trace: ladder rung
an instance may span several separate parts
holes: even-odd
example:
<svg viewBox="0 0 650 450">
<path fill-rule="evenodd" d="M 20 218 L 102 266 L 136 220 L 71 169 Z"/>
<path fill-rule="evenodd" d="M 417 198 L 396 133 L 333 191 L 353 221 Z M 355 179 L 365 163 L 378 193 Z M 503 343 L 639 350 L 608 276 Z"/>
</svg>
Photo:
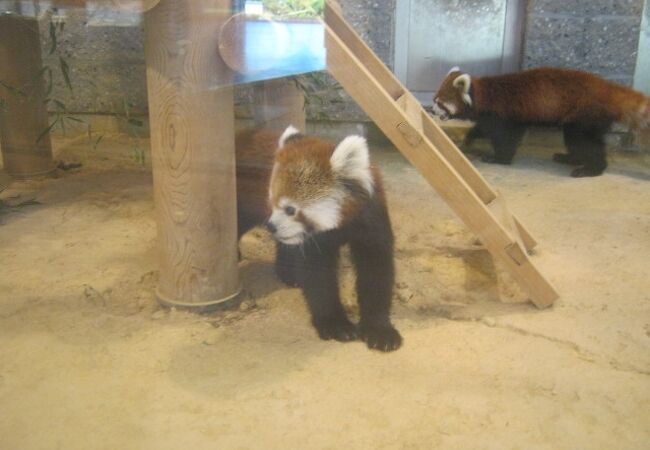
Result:
<svg viewBox="0 0 650 450">
<path fill-rule="evenodd" d="M 327 51 L 327 65 L 330 72 L 379 127 L 469 227 L 475 231 L 488 250 L 505 265 L 515 279 L 539 308 L 551 305 L 558 295 L 552 285 L 546 280 L 526 254 L 526 249 L 532 248 L 534 241 L 508 210 L 502 197 L 492 190 L 440 128 L 428 117 L 415 97 L 402 86 L 340 15 L 340 11 L 331 7 L 331 0 L 326 0 L 325 40 Z M 442 142 L 443 153 L 435 147 Z"/>
<path fill-rule="evenodd" d="M 496 198 L 486 205 L 495 218 L 510 235 L 513 240 L 513 245 L 519 244 L 520 250 L 526 248 L 520 233 L 520 229 L 515 222 L 512 214 L 508 208 L 504 197 L 498 192 Z M 518 263 L 517 258 L 513 257 Z M 513 256 L 510 251 L 507 252 Z"/>
<path fill-rule="evenodd" d="M 420 104 L 409 92 L 406 92 L 398 98 L 397 98 L 396 102 L 405 113 L 414 128 L 420 132 L 422 132 L 423 128 L 422 122 L 422 116 L 423 110 Z"/>
</svg>

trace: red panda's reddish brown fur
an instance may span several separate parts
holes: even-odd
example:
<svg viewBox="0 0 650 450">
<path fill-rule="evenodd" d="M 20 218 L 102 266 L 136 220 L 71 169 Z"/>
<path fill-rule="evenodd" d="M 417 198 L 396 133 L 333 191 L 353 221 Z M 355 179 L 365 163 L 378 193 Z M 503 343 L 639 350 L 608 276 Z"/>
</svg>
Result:
<svg viewBox="0 0 650 450">
<path fill-rule="evenodd" d="M 312 322 L 321 338 L 347 341 L 361 337 L 369 347 L 385 351 L 396 350 L 401 344 L 401 336 L 391 323 L 389 315 L 394 281 L 393 236 L 380 175 L 370 164 L 366 140 L 359 136 L 348 136 L 336 145 L 320 138 L 302 135 L 292 126 L 283 133 L 260 130 L 244 130 L 236 134 L 238 224 L 240 237 L 252 227 L 265 224 L 276 240 L 276 274 L 287 284 L 301 287 L 312 316 Z M 337 271 L 339 248 L 348 243 L 357 278 L 356 287 L 360 313 L 359 326 L 350 322 L 340 301 Z"/>
<path fill-rule="evenodd" d="M 650 98 L 634 90 L 583 71 L 545 67 L 504 75 L 473 78 L 453 68 L 434 95 L 434 111 L 443 118 L 450 117 L 474 120 L 478 125 L 470 134 L 470 138 L 486 134 L 492 141 L 496 156 L 484 158 L 489 162 L 509 164 L 521 139 L 526 125 L 535 124 L 563 125 L 568 154 L 555 155 L 555 161 L 581 166 L 572 172 L 573 176 L 597 176 L 606 168 L 604 134 L 613 122 L 621 122 L 633 128 L 644 128 L 650 126 Z"/>
<path fill-rule="evenodd" d="M 650 124 L 650 114 L 649 99 L 639 92 L 582 71 L 551 68 L 540 68 L 526 71 L 521 73 L 473 79 L 471 86 L 474 111 L 478 114 L 492 113 L 502 117 L 515 119 L 525 122 L 540 122 L 561 124 L 585 120 L 600 120 L 619 121 L 634 127 L 644 127 Z"/>
</svg>

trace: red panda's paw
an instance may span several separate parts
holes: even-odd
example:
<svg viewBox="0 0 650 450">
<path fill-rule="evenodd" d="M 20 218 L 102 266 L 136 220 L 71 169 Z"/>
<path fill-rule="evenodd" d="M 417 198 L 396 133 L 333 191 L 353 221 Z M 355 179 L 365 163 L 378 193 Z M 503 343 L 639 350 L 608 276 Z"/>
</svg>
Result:
<svg viewBox="0 0 650 450">
<path fill-rule="evenodd" d="M 571 176 L 576 178 L 587 177 L 591 177 L 600 176 L 603 172 L 603 170 L 590 168 L 588 167 L 578 167 L 571 172 Z"/>
<path fill-rule="evenodd" d="M 357 340 L 358 336 L 357 327 L 345 317 L 332 317 L 334 318 L 314 319 L 313 324 L 317 331 L 320 338 L 324 340 L 328 340 L 333 339 L 342 342 L 347 342 Z"/>
<path fill-rule="evenodd" d="M 387 352 L 396 350 L 402 345 L 402 338 L 398 331 L 390 324 L 379 325 L 375 324 L 360 324 L 359 331 L 362 340 L 366 342 L 368 348 Z"/>
</svg>

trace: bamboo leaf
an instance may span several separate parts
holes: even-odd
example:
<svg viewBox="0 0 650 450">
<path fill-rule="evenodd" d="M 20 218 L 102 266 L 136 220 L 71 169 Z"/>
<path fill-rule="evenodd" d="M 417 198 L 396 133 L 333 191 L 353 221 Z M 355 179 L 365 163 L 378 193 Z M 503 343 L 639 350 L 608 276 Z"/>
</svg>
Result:
<svg viewBox="0 0 650 450">
<path fill-rule="evenodd" d="M 2 80 L 0 80 L 0 86 L 4 87 L 10 93 L 15 96 L 19 95 L 25 97 L 28 95 L 23 91 L 7 83 Z"/>
<path fill-rule="evenodd" d="M 68 63 L 61 57 L 59 58 L 60 62 L 60 65 L 63 77 L 67 86 L 72 93 L 73 89 L 70 79 L 69 68 L 69 67 Z"/>
<path fill-rule="evenodd" d="M 50 49 L 48 54 L 51 55 L 54 53 L 57 47 L 57 42 L 56 27 L 54 22 L 50 20 L 49 25 L 49 34 L 51 42 Z"/>
<path fill-rule="evenodd" d="M 53 87 L 53 78 L 52 69 L 48 66 L 46 66 L 47 80 L 46 88 L 45 93 L 45 97 L 47 97 L 51 94 Z"/>
<path fill-rule="evenodd" d="M 57 108 L 58 108 L 62 111 L 66 111 L 66 105 L 62 102 L 56 99 L 51 99 L 51 102 L 55 104 Z"/>
<path fill-rule="evenodd" d="M 103 138 L 103 135 L 100 135 L 95 142 L 93 146 L 93 150 L 95 150 L 96 149 Z"/>
<path fill-rule="evenodd" d="M 58 122 L 60 120 L 60 116 L 57 116 L 53 122 L 45 129 L 41 132 L 36 141 L 37 144 L 47 135 Z"/>
<path fill-rule="evenodd" d="M 127 101 L 125 100 L 127 99 L 123 99 L 123 106 L 126 118 L 128 119 L 126 120 L 130 120 L 130 109 Z"/>
<path fill-rule="evenodd" d="M 42 78 L 46 71 L 47 71 L 48 67 L 49 66 L 45 65 L 33 76 L 33 78 L 32 82 L 36 83 L 37 82 Z"/>
</svg>

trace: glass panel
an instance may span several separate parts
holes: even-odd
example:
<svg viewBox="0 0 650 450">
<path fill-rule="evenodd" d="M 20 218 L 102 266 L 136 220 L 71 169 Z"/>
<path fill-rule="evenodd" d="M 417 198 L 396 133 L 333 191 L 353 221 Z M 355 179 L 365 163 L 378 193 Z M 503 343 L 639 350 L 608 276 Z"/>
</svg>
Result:
<svg viewBox="0 0 650 450">
<path fill-rule="evenodd" d="M 589 78 L 543 75 L 541 89 L 528 82 L 483 88 L 502 98 L 482 103 L 480 74 L 498 72 L 500 55 L 520 54 L 524 65 L 559 64 L 631 82 L 642 15 L 643 0 L 507 0 L 521 5 L 526 46 L 503 37 L 513 10 L 494 0 L 341 0 L 343 20 L 328 10 L 329 25 L 344 41 L 338 46 L 320 22 L 322 0 L 0 0 L 0 450 L 389 449 L 648 449 L 650 440 L 650 102 L 645 96 Z M 451 65 L 460 65 L 472 75 L 450 84 L 433 117 L 390 72 L 395 47 L 414 60 L 409 87 L 431 90 Z M 485 108 L 462 120 L 443 121 L 441 115 L 481 103 Z M 642 36 L 637 73 L 644 70 L 648 42 Z M 395 9 L 413 3 L 406 23 L 398 23 Z M 623 111 L 620 122 L 606 128 L 612 111 Z M 404 43 L 393 36 L 394 27 L 406 28 Z M 563 78 L 560 91 L 547 87 Z M 501 112 L 519 106 L 516 116 Z M 624 124 L 631 120 L 647 134 Z"/>
<path fill-rule="evenodd" d="M 408 36 L 408 63 L 406 84 L 413 91 L 431 91 L 432 87 L 438 85 L 451 67 L 457 65 L 469 72 L 478 75 L 499 73 L 501 68 L 504 39 L 506 11 L 506 0 L 445 0 L 432 2 L 428 0 L 411 0 Z"/>
<path fill-rule="evenodd" d="M 650 95 L 650 3 L 646 0 L 644 9 L 643 18 L 641 22 L 637 60 L 634 78 L 634 87 L 639 90 L 649 95 Z"/>
</svg>

